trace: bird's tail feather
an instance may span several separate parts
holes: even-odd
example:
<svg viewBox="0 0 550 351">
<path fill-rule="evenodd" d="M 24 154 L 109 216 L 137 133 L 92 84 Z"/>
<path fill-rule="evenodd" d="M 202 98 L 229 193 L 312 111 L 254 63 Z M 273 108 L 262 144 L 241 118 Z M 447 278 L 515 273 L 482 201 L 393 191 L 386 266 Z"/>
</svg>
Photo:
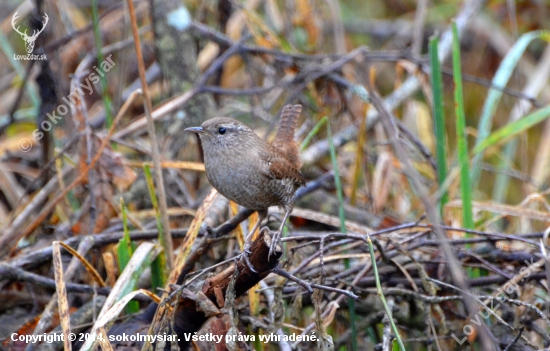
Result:
<svg viewBox="0 0 550 351">
<path fill-rule="evenodd" d="M 301 163 L 298 150 L 297 144 L 294 140 L 295 131 L 297 126 L 298 119 L 302 110 L 302 106 L 298 104 L 299 105 L 286 105 L 281 112 L 280 123 L 277 133 L 273 142 L 274 147 L 282 152 L 289 161 L 298 169 L 301 167 Z"/>
</svg>

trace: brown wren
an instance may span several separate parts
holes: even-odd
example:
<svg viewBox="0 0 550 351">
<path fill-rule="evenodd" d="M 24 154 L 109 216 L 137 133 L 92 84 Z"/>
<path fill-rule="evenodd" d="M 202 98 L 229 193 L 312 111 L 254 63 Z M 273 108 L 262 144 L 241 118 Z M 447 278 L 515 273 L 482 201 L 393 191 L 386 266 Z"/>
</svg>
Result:
<svg viewBox="0 0 550 351">
<path fill-rule="evenodd" d="M 192 127 L 184 130 L 197 133 L 200 138 L 203 150 L 206 173 L 208 179 L 214 188 L 225 197 L 244 207 L 258 212 L 259 219 L 247 236 L 244 248 L 244 256 L 251 269 L 254 270 L 247 257 L 251 243 L 252 235 L 266 217 L 270 206 L 278 206 L 285 211 L 283 219 L 278 231 L 272 237 L 268 259 L 275 250 L 285 223 L 292 211 L 292 199 L 295 192 L 299 187 L 305 185 L 305 181 L 299 171 L 301 163 L 297 144 L 294 139 L 297 122 L 302 109 L 301 105 L 287 105 L 282 110 L 279 128 L 272 144 L 267 143 L 244 124 L 234 119 L 225 117 L 218 117 L 207 120 L 199 127 Z"/>
</svg>

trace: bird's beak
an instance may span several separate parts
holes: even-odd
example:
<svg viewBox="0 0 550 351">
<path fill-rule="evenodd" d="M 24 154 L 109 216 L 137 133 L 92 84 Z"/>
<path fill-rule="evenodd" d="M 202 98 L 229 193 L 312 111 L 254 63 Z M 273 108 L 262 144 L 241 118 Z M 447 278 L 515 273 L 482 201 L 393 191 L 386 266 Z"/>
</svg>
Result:
<svg viewBox="0 0 550 351">
<path fill-rule="evenodd" d="M 205 131 L 203 127 L 188 127 L 190 128 L 186 128 L 185 131 L 187 131 L 199 134 L 200 133 L 205 133 Z"/>
</svg>

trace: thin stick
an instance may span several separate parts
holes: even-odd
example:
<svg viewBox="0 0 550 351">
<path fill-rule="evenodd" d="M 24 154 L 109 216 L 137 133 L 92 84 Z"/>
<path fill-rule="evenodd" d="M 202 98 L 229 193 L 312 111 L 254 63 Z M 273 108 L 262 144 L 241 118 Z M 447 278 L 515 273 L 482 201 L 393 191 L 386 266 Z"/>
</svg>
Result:
<svg viewBox="0 0 550 351">
<path fill-rule="evenodd" d="M 518 342 L 521 337 L 525 327 L 523 326 L 521 326 L 518 334 L 515 338 L 503 351 L 510 351 L 514 345 Z"/>
<path fill-rule="evenodd" d="M 151 141 L 151 145 L 156 179 L 159 204 L 161 215 L 163 231 L 163 240 L 161 240 L 164 249 L 166 260 L 166 272 L 171 271 L 174 264 L 172 239 L 169 224 L 169 220 L 166 201 L 166 197 L 162 173 L 162 168 L 160 164 L 160 155 L 151 111 L 153 110 L 147 84 L 139 35 L 135 13 L 134 5 L 132 0 L 127 1 L 131 21 L 138 66 L 139 74 L 143 92 L 144 104 L 149 136 Z"/>
<path fill-rule="evenodd" d="M 340 294 L 345 295 L 355 300 L 356 300 L 360 297 L 349 291 L 341 289 L 319 284 L 313 283 L 309 283 L 299 278 L 284 270 L 277 266 L 272 272 L 281 276 L 297 283 L 305 288 L 311 293 L 313 292 L 312 288 L 314 288 L 328 291 L 333 292 Z"/>
<path fill-rule="evenodd" d="M 33 285 L 42 287 L 53 290 L 57 288 L 55 280 L 34 273 L 28 272 L 20 268 L 9 265 L 4 263 L 0 263 L 0 274 L 2 278 L 20 282 L 25 282 Z M 111 291 L 111 287 L 104 287 L 100 288 L 94 287 L 88 285 L 72 283 L 65 283 L 66 292 L 93 294 L 109 295 Z"/>
<path fill-rule="evenodd" d="M 295 282 L 305 288 L 309 293 L 313 293 L 313 290 L 310 284 L 307 282 L 289 273 L 278 267 L 276 267 L 273 271 L 273 273 L 277 274 L 283 277 Z"/>
<path fill-rule="evenodd" d="M 316 284 L 317 283 L 313 283 L 310 285 L 314 288 L 320 289 L 324 290 L 341 294 L 346 296 L 355 300 L 359 300 L 359 297 L 353 293 L 349 291 L 324 285 Z"/>
<path fill-rule="evenodd" d="M 60 321 L 64 337 L 64 350 L 72 351 L 72 344 L 69 338 L 69 335 L 71 330 L 70 325 L 69 308 L 68 304 L 66 287 L 64 279 L 64 275 L 61 257 L 59 241 L 54 241 L 53 246 L 53 260 L 56 290 L 57 294 L 58 306 Z"/>
</svg>

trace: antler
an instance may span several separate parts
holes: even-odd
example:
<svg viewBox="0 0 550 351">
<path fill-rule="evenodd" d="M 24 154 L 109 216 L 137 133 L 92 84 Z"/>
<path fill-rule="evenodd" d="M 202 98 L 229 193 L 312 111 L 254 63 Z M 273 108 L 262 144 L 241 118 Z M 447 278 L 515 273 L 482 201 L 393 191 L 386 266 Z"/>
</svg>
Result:
<svg viewBox="0 0 550 351">
<path fill-rule="evenodd" d="M 44 16 L 45 21 L 41 22 L 43 23 L 43 27 L 39 31 L 35 30 L 33 32 L 32 38 L 36 38 L 45 28 L 48 22 L 48 17 L 46 13 Z"/>
<path fill-rule="evenodd" d="M 44 18 L 43 25 L 42 29 L 33 31 L 33 35 L 29 37 L 26 32 L 28 31 L 26 29 L 24 33 L 19 30 L 19 26 L 16 27 L 16 21 L 19 16 L 17 10 L 16 13 L 13 15 L 11 24 L 15 31 L 21 35 L 25 41 L 30 40 L 36 39 L 39 34 L 44 30 L 48 22 L 49 18 L 47 14 L 46 14 L 42 17 Z"/>
<path fill-rule="evenodd" d="M 16 20 L 18 17 L 18 11 L 15 11 L 17 12 L 13 15 L 11 24 L 15 31 L 20 34 L 23 38 L 24 39 L 28 38 L 28 36 L 26 33 L 26 29 L 24 33 L 23 34 L 20 30 L 19 32 L 19 27 L 18 25 L 16 29 Z"/>
</svg>

